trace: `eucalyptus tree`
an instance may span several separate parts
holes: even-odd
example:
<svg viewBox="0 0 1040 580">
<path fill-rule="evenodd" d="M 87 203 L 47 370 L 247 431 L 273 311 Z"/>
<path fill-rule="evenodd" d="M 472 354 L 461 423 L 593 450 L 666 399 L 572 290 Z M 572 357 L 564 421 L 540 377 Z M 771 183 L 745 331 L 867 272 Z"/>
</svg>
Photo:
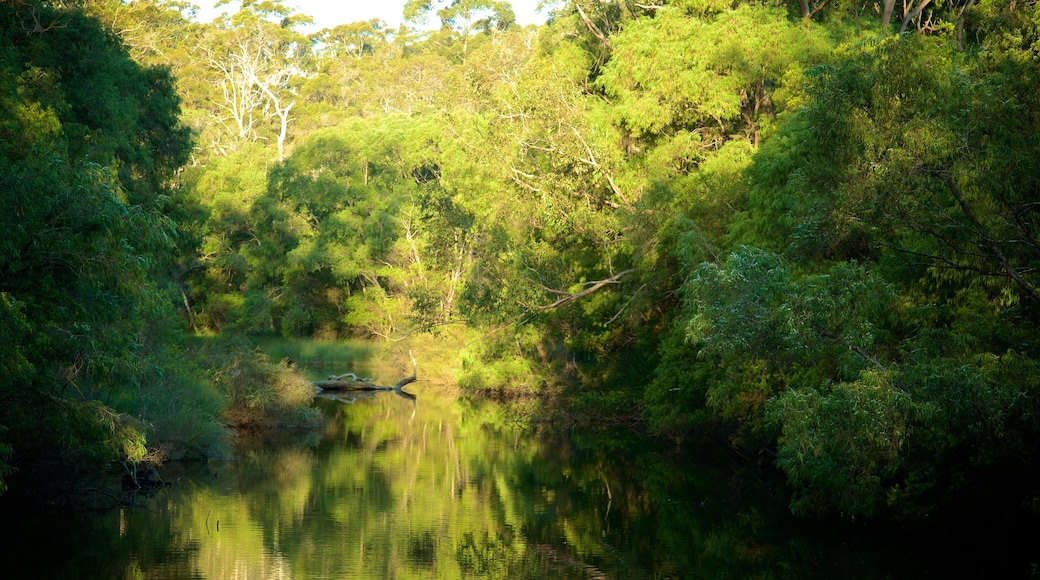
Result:
<svg viewBox="0 0 1040 580">
<path fill-rule="evenodd" d="M 658 362 L 676 354 L 675 368 L 661 369 L 646 396 L 648 404 L 671 414 L 677 392 L 688 393 L 679 385 L 687 382 L 682 343 L 666 338 L 678 305 L 677 287 L 682 284 L 684 267 L 725 255 L 732 218 L 742 210 L 747 188 L 744 173 L 785 103 L 784 97 L 791 71 L 825 58 L 832 47 L 825 34 L 791 22 L 783 10 L 761 6 L 679 2 L 653 8 L 631 6 L 614 16 L 625 20 L 619 31 L 609 36 L 609 53 L 588 51 L 588 70 L 596 71 L 590 87 L 600 104 L 584 115 L 601 141 L 598 174 L 603 186 L 615 193 L 617 228 L 622 242 L 611 247 L 625 253 L 626 269 L 632 269 L 616 292 L 602 337 L 614 336 L 600 343 L 599 359 L 620 361 L 615 370 L 599 378 L 629 393 L 629 409 L 644 403 L 642 393 L 630 385 L 647 382 Z M 579 30 L 584 23 L 580 16 L 569 25 Z M 624 353 L 645 353 L 625 360 Z M 591 59 L 610 56 L 599 64 Z"/>
<path fill-rule="evenodd" d="M 278 302 L 285 313 L 280 320 L 286 334 L 309 334 L 324 325 L 330 329 L 341 328 L 349 306 L 361 311 L 351 295 L 372 293 L 373 303 L 380 303 L 390 288 L 388 255 L 399 228 L 395 220 L 399 197 L 394 190 L 407 182 L 385 165 L 388 152 L 379 147 L 394 148 L 395 142 L 374 144 L 365 130 L 347 125 L 312 133 L 288 160 L 272 171 L 268 194 L 280 209 L 272 229 L 285 231 L 285 261 L 279 265 L 271 255 L 265 263 L 276 268 L 286 295 Z M 356 312 L 354 316 L 374 334 L 388 335 L 396 331 L 395 312 L 385 312 L 382 321 L 370 320 Z"/>
<path fill-rule="evenodd" d="M 218 20 L 213 24 L 199 49 L 217 78 L 221 92 L 215 103 L 220 113 L 219 120 L 226 130 L 225 139 L 230 138 L 229 142 L 217 146 L 218 150 L 227 153 L 242 143 L 267 138 L 269 127 L 264 126 L 265 121 L 276 120 L 275 137 L 279 158 L 284 158 L 291 112 L 296 103 L 297 81 L 309 74 L 312 40 L 296 29 L 311 22 L 309 17 L 298 15 L 280 2 L 245 0 L 235 14 Z"/>
<path fill-rule="evenodd" d="M 186 0 L 137 0 L 133 2 L 125 2 L 118 0 L 78 0 L 75 4 L 83 8 L 85 12 L 99 19 L 106 28 L 121 38 L 128 48 L 132 57 L 139 62 L 153 66 L 162 65 L 175 69 L 187 63 L 189 45 L 197 39 L 199 26 L 190 20 L 196 13 L 196 7 Z"/>
<path fill-rule="evenodd" d="M 435 12 L 443 31 L 450 32 L 447 39 L 448 44 L 458 46 L 463 58 L 468 53 L 471 37 L 478 32 L 489 34 L 497 30 L 503 30 L 515 24 L 515 14 L 510 4 L 506 1 L 484 0 L 409 0 L 405 2 L 403 14 L 405 21 L 414 25 L 421 25 L 426 22 L 431 12 Z"/>
<path fill-rule="evenodd" d="M 591 120 L 582 116 L 596 109 L 596 102 L 586 94 L 587 61 L 560 31 L 509 29 L 472 42 L 467 56 L 445 79 L 444 89 L 437 97 L 437 121 L 442 127 L 438 148 L 439 206 L 447 212 L 438 217 L 439 228 L 450 227 L 452 247 L 459 247 L 457 264 L 472 263 L 459 273 L 458 315 L 477 326 L 538 321 L 516 329 L 524 344 L 521 353 L 505 353 L 506 361 L 492 361 L 499 337 L 509 344 L 512 333 L 497 333 L 494 340 L 476 346 L 471 356 L 483 362 L 473 368 L 476 373 L 490 372 L 480 382 L 496 382 L 494 365 L 531 368 L 525 357 L 555 359 L 568 349 L 565 326 L 581 317 L 575 310 L 557 318 L 563 307 L 610 286 L 627 273 L 623 261 L 614 264 L 612 257 L 623 254 L 623 244 L 617 243 L 616 214 L 626 194 L 616 179 L 618 157 L 609 128 L 601 115 Z M 535 381 L 529 376 L 510 382 L 529 385 Z M 607 320 L 613 313 L 592 318 Z"/>
<path fill-rule="evenodd" d="M 385 22 L 377 19 L 339 25 L 331 29 L 325 29 L 317 34 L 316 38 L 322 45 L 322 57 L 335 59 L 341 56 L 349 56 L 360 61 L 364 56 L 373 54 L 377 48 L 386 43 L 390 33 Z"/>
</svg>

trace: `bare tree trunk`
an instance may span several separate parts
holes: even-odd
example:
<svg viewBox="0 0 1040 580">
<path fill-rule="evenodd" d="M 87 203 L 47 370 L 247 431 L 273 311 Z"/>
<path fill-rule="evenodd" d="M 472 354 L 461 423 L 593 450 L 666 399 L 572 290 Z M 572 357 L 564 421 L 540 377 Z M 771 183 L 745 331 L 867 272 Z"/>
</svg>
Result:
<svg viewBox="0 0 1040 580">
<path fill-rule="evenodd" d="M 183 301 L 184 307 L 186 311 L 189 321 L 191 327 L 196 334 L 200 332 L 191 306 L 190 301 L 185 289 L 182 284 L 177 284 L 181 287 L 179 288 Z"/>
<path fill-rule="evenodd" d="M 270 102 L 274 110 L 280 121 L 280 131 L 277 140 L 277 147 L 280 161 L 284 160 L 284 144 L 286 137 L 290 111 L 295 106 L 295 101 L 290 101 L 287 105 L 282 105 L 283 100 L 272 89 L 270 85 L 275 84 L 282 80 L 282 74 L 278 74 L 275 79 L 260 80 L 253 71 L 250 71 L 251 81 L 260 89 Z"/>
<path fill-rule="evenodd" d="M 895 0 L 885 0 L 883 10 L 881 22 L 881 27 L 887 30 L 890 24 L 891 16 L 894 8 Z"/>
<path fill-rule="evenodd" d="M 968 1 L 955 20 L 955 35 L 958 47 L 959 50 L 964 51 L 964 20 L 968 11 L 970 11 L 974 5 L 975 0 L 968 0 Z"/>
<path fill-rule="evenodd" d="M 575 1 L 574 5 L 578 12 L 580 17 L 593 35 L 603 43 L 606 47 L 610 48 L 611 45 L 608 39 L 594 22 L 590 20 L 582 8 L 579 2 Z"/>
</svg>

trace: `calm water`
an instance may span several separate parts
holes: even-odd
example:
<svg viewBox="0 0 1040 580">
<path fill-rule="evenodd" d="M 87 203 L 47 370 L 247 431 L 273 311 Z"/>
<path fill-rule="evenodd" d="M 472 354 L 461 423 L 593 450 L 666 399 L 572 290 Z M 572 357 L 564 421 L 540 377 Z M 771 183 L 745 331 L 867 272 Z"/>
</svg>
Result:
<svg viewBox="0 0 1040 580">
<path fill-rule="evenodd" d="M 231 461 L 166 466 L 161 475 L 173 484 L 137 507 L 68 516 L 36 511 L 4 522 L 0 552 L 4 578 L 178 578 L 241 579 L 297 578 L 862 578 L 1029 577 L 1035 571 L 1026 555 L 1036 531 L 990 533 L 970 538 L 953 535 L 913 536 L 859 526 L 824 528 L 791 518 L 754 467 L 735 468 L 722 453 L 715 457 L 640 438 L 627 431 L 587 431 L 520 428 L 500 405 L 421 396 L 415 401 L 382 393 L 350 403 L 326 399 L 317 401 L 328 419 L 322 429 L 277 432 L 267 439 L 242 442 Z"/>
</svg>

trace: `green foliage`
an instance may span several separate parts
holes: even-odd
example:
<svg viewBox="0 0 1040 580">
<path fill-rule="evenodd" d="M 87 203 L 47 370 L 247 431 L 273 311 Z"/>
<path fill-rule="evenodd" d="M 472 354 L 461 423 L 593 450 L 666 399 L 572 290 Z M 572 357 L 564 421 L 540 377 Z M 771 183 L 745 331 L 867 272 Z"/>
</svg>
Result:
<svg viewBox="0 0 1040 580">
<path fill-rule="evenodd" d="M 912 424 L 913 410 L 910 396 L 894 386 L 884 372 L 868 369 L 857 381 L 837 384 L 817 390 L 810 389 L 788 390 L 771 402 L 767 413 L 771 421 L 781 426 L 777 446 L 777 463 L 797 491 L 790 508 L 797 514 L 811 514 L 835 509 L 849 516 L 874 516 L 886 506 L 888 487 L 901 465 L 901 452 L 907 441 Z"/>
<path fill-rule="evenodd" d="M 664 432 L 680 433 L 699 427 L 710 418 L 706 405 L 705 391 L 714 379 L 712 366 L 698 362 L 698 351 L 694 344 L 688 343 L 685 328 L 672 329 L 657 348 L 661 360 L 655 369 L 653 379 L 646 387 L 644 398 L 646 413 L 654 429 Z"/>
<path fill-rule="evenodd" d="M 1035 463 L 1040 257 L 1036 196 L 1038 176 L 1037 4 L 933 3 L 902 23 L 919 35 L 876 36 L 876 9 L 862 2 L 764 4 L 685 0 L 658 7 L 582 0 L 560 5 L 547 26 L 520 30 L 506 2 L 409 1 L 405 27 L 392 33 L 380 22 L 356 23 L 307 37 L 299 31 L 306 18 L 278 2 L 245 2 L 236 14 L 209 25 L 189 24 L 174 2 L 84 2 L 104 27 L 74 11 L 27 3 L 0 4 L 5 23 L 0 69 L 0 184 L 6 213 L 0 216 L 0 319 L 13 342 L 1 357 L 11 401 L 28 393 L 60 415 L 74 391 L 141 419 L 136 430 L 202 450 L 213 437 L 187 438 L 190 423 L 210 424 L 222 407 L 191 364 L 177 365 L 145 322 L 162 320 L 175 293 L 195 330 L 294 337 L 403 339 L 458 324 L 482 338 L 459 349 L 458 382 L 467 389 L 562 394 L 585 416 L 642 414 L 657 431 L 681 431 L 722 422 L 734 445 L 760 453 L 775 447 L 800 513 L 839 513 L 851 517 L 923 512 L 989 484 L 985 475 Z M 306 398 L 290 372 L 240 344 L 208 355 L 234 423 L 255 424 L 294 414 Z M 183 173 L 189 151 L 170 72 L 200 145 Z M 198 404 L 179 406 L 149 386 L 165 383 Z M 0 415 L 18 455 L 20 411 Z M 435 13 L 443 27 L 429 34 L 408 27 Z M 137 58 L 171 68 L 141 68 L 126 57 L 115 30 Z M 166 40 L 153 34 L 158 22 L 178 31 Z M 40 30 L 22 27 L 31 9 Z"/>
<path fill-rule="evenodd" d="M 692 17 L 676 7 L 663 8 L 652 18 L 637 19 L 616 36 L 617 49 L 597 81 L 609 95 L 618 97 L 614 110 L 620 123 L 637 137 L 661 134 L 671 127 L 692 128 L 734 123 L 743 112 L 757 115 L 763 95 L 749 91 L 761 91 L 761 83 L 779 81 L 785 69 L 795 61 L 821 58 L 829 46 L 814 28 L 806 29 L 788 20 L 782 11 L 751 5 L 741 5 L 735 9 L 720 10 L 708 16 Z"/>
<path fill-rule="evenodd" d="M 839 264 L 823 275 L 797 276 L 782 256 L 746 247 L 731 256 L 722 267 L 707 262 L 694 271 L 684 286 L 687 307 L 691 313 L 687 339 L 698 346 L 699 355 L 708 365 L 717 365 L 726 374 L 705 384 L 707 404 L 728 419 L 736 420 L 759 436 L 763 434 L 766 404 L 789 389 L 813 389 L 822 382 L 852 380 L 868 367 L 885 368 L 874 353 L 877 323 L 894 302 L 890 289 L 875 276 L 854 264 Z"/>
<path fill-rule="evenodd" d="M 194 188 L 202 206 L 211 212 L 202 225 L 203 268 L 191 277 L 194 293 L 202 300 L 197 322 L 211 328 L 264 333 L 274 331 L 289 336 L 357 334 L 389 337 L 406 330 L 410 318 L 426 329 L 446 320 L 457 298 L 461 265 L 465 255 L 456 218 L 434 210 L 452 204 L 426 173 L 439 171 L 430 156 L 430 141 L 437 133 L 426 123 L 414 123 L 405 117 L 386 117 L 377 125 L 356 121 L 312 133 L 284 162 L 265 168 L 264 155 L 254 147 L 214 163 L 199 173 Z"/>
<path fill-rule="evenodd" d="M 259 349 L 250 349 L 244 340 L 233 340 L 214 344 L 205 351 L 205 364 L 213 375 L 215 384 L 228 403 L 223 415 L 231 425 L 238 427 L 256 427 L 266 425 L 292 426 L 311 425 L 317 422 L 319 412 L 310 406 L 315 390 L 311 383 L 292 370 L 286 360 L 274 363 L 268 355 Z"/>
<path fill-rule="evenodd" d="M 167 70 L 143 67 L 131 60 L 119 39 L 79 9 L 30 2 L 0 4 L 0 200 L 7 209 L 0 218 L 5 233 L 0 249 L 0 327 L 8 345 L 0 359 L 0 422 L 5 429 L 0 466 L 5 488 L 50 501 L 75 501 L 63 495 L 76 481 L 115 460 L 131 462 L 157 461 L 166 453 L 205 453 L 222 439 L 214 418 L 220 402 L 207 394 L 197 371 L 174 363 L 176 357 L 164 343 L 175 340 L 178 330 L 170 325 L 171 305 L 164 283 L 174 260 L 176 228 L 171 216 L 188 208 L 171 181 L 191 148 L 186 129 L 178 122 L 178 99 Z M 175 426 L 168 423 L 173 409 L 182 412 Z"/>
<path fill-rule="evenodd" d="M 13 451 L 12 447 L 5 443 L 0 442 L 0 495 L 9 488 L 4 478 L 7 478 L 16 471 L 16 468 L 12 467 L 10 462 Z M 0 424 L 0 434 L 6 433 L 8 429 Z"/>
<path fill-rule="evenodd" d="M 861 363 L 881 364 L 866 351 L 875 340 L 874 324 L 893 303 L 892 291 L 876 276 L 871 276 L 863 267 L 850 263 L 838 263 L 825 274 L 800 277 L 794 276 L 781 256 L 744 247 L 740 252 L 731 255 L 723 267 L 707 263 L 696 270 L 687 284 L 688 302 L 695 313 L 690 322 L 691 339 L 704 342 L 704 353 L 724 356 L 731 355 L 776 359 L 785 355 L 798 357 L 800 362 L 821 359 L 833 345 L 845 347 L 862 358 Z"/>
<path fill-rule="evenodd" d="M 176 344 L 168 338 L 169 342 L 158 352 L 147 359 L 147 365 L 132 387 L 111 395 L 111 404 L 123 413 L 140 418 L 153 460 L 176 460 L 215 457 L 225 453 L 227 435 L 223 418 L 227 402 L 212 381 L 208 380 L 204 368 L 207 363 L 196 351 L 187 345 Z"/>
<path fill-rule="evenodd" d="M 549 379 L 546 375 L 549 369 L 539 364 L 537 353 L 541 345 L 541 338 L 536 329 L 529 327 L 522 327 L 517 329 L 503 329 L 496 333 L 485 337 L 476 345 L 472 345 L 460 356 L 460 367 L 456 376 L 459 386 L 464 389 L 478 391 L 531 394 L 544 390 Z"/>
<path fill-rule="evenodd" d="M 796 493 L 792 508 L 802 513 L 836 511 L 855 518 L 905 510 L 917 513 L 970 494 L 973 486 L 993 486 L 986 470 L 1004 471 L 1029 454 L 1017 442 L 1035 431 L 1023 417 L 1033 400 L 1032 361 L 1037 306 L 1036 293 L 1033 194 L 1021 181 L 1035 178 L 1034 99 L 1006 93 L 1009 69 L 1020 79 L 1035 67 L 1016 60 L 961 53 L 936 40 L 906 37 L 846 46 L 836 60 L 807 70 L 804 107 L 784 118 L 776 137 L 766 143 L 751 168 L 750 207 L 737 229 L 740 239 L 775 251 L 741 250 L 722 265 L 702 265 L 687 283 L 692 336 L 702 345 L 701 354 L 752 375 L 709 391 L 707 402 L 744 425 L 755 426 L 765 408 L 769 428 L 778 432 L 778 460 Z"/>
</svg>

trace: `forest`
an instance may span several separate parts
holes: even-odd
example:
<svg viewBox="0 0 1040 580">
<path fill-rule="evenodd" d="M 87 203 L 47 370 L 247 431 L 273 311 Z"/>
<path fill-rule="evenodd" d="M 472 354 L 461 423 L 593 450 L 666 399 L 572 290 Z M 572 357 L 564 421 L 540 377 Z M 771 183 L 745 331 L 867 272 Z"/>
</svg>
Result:
<svg viewBox="0 0 1040 580">
<path fill-rule="evenodd" d="M 447 364 L 463 394 L 536 398 L 544 408 L 593 423 L 631 425 L 688 446 L 713 438 L 749 462 L 782 475 L 793 513 L 810 517 L 919 521 L 936 512 L 1034 513 L 1040 509 L 1040 38 L 1040 5 L 1034 0 L 769 0 L 561 0 L 545 2 L 546 24 L 520 27 L 507 1 L 408 0 L 398 30 L 376 20 L 317 30 L 308 16 L 277 0 L 224 1 L 227 15 L 201 24 L 191 3 L 178 0 L 6 0 L 0 4 L 0 331 L 0 493 L 49 501 L 74 495 L 100 469 L 221 455 L 230 429 L 315 421 L 310 383 L 252 345 L 256 337 L 387 342 L 435 340 L 458 346 Z"/>
</svg>

